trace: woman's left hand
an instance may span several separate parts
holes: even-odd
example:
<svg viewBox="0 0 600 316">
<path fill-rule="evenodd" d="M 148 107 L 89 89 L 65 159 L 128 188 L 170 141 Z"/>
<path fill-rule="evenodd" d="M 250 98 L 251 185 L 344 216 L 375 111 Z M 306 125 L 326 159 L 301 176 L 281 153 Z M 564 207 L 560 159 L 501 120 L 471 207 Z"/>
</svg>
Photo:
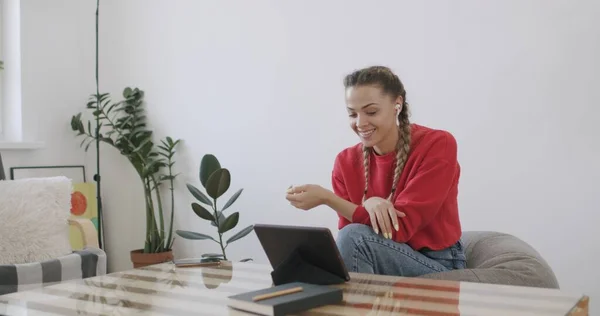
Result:
<svg viewBox="0 0 600 316">
<path fill-rule="evenodd" d="M 295 207 L 304 210 L 309 210 L 313 208 L 321 205 L 325 203 L 327 196 L 332 192 L 318 185 L 310 184 L 306 185 L 293 186 L 287 189 L 286 199 Z"/>
</svg>

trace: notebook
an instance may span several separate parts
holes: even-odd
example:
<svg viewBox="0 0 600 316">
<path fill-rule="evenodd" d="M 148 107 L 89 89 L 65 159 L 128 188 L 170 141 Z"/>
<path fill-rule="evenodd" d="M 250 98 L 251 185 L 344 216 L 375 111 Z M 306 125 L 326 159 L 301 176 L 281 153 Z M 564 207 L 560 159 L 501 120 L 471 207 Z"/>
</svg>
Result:
<svg viewBox="0 0 600 316">
<path fill-rule="evenodd" d="M 228 306 L 235 309 L 262 315 L 269 315 L 274 316 L 285 315 L 304 311 L 321 306 L 340 303 L 343 299 L 343 293 L 342 289 L 331 286 L 310 284 L 301 282 L 294 282 L 234 295 L 228 297 Z M 283 295 L 269 298 L 265 298 L 257 301 L 254 300 L 255 297 L 266 295 L 281 291 L 291 291 L 293 292 Z"/>
</svg>

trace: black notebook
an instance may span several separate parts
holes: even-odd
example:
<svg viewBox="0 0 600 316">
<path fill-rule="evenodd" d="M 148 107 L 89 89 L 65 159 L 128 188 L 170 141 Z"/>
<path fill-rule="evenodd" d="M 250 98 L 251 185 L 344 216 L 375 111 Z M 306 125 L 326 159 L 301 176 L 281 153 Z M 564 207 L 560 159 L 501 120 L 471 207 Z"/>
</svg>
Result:
<svg viewBox="0 0 600 316">
<path fill-rule="evenodd" d="M 247 292 L 229 296 L 228 306 L 235 309 L 262 315 L 270 315 L 274 316 L 285 315 L 304 311 L 321 306 L 340 303 L 343 299 L 343 293 L 342 289 L 331 286 L 310 284 L 301 282 L 293 282 L 259 290 Z M 291 293 L 255 301 L 254 298 L 262 295 L 274 293 L 280 291 L 293 291 Z"/>
</svg>

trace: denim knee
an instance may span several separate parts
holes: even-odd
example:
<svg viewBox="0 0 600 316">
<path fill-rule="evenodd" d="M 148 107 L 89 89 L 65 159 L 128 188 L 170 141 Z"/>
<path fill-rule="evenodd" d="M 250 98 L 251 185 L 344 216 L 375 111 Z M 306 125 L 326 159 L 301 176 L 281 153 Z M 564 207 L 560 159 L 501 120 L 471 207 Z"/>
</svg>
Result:
<svg viewBox="0 0 600 316">
<path fill-rule="evenodd" d="M 374 232 L 371 226 L 366 225 L 362 224 L 352 223 L 345 226 L 339 231 L 338 236 L 339 241 L 356 241 L 361 239 L 366 236 L 373 236 Z"/>
<path fill-rule="evenodd" d="M 373 229 L 368 225 L 352 223 L 347 225 L 341 229 L 338 233 L 337 240 L 336 242 L 341 253 L 342 257 L 351 254 L 359 244 L 363 244 L 364 237 L 375 235 Z"/>
</svg>

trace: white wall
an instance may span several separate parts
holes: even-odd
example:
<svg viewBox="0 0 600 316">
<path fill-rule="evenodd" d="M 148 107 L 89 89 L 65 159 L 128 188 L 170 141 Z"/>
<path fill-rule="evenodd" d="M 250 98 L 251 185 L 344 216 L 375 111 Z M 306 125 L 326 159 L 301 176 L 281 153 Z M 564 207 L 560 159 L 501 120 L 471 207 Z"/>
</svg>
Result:
<svg viewBox="0 0 600 316">
<path fill-rule="evenodd" d="M 600 251 L 594 239 L 600 201 L 597 181 L 600 177 L 597 107 L 599 77 L 600 27 L 594 19 L 600 12 L 600 4 L 593 1 L 460 1 L 432 4 L 380 0 L 377 5 L 361 1 L 294 2 L 267 1 L 207 2 L 203 1 L 102 1 L 101 14 L 101 88 L 119 97 L 124 86 L 136 86 L 146 91 L 148 115 L 159 137 L 166 135 L 184 139 L 176 167 L 182 175 L 178 184 L 176 227 L 214 234 L 213 228 L 194 215 L 188 205 L 193 201 L 183 185 L 188 181 L 198 185 L 197 172 L 202 155 L 213 152 L 232 173 L 232 193 L 243 187 L 244 193 L 232 209 L 241 211 L 240 227 L 257 222 L 326 226 L 336 231 L 337 217 L 325 207 L 306 212 L 292 209 L 283 198 L 287 185 L 311 182 L 328 187 L 333 160 L 338 151 L 358 141 L 347 127 L 341 81 L 346 72 L 371 64 L 385 64 L 396 70 L 406 84 L 415 122 L 452 131 L 459 143 L 463 172 L 460 191 L 461 216 L 465 230 L 495 230 L 515 234 L 537 248 L 554 268 L 563 288 L 600 297 L 600 274 L 593 264 L 600 260 Z M 69 7 L 24 0 L 24 79 L 27 126 L 50 144 L 33 158 L 21 153 L 10 155 L 6 161 L 81 161 L 86 159 L 64 123 L 93 89 L 93 1 L 60 1 Z M 131 268 L 127 251 L 142 246 L 144 225 L 141 186 L 125 160 L 107 148 L 103 152 L 103 172 L 107 243 L 112 271 Z M 265 257 L 253 234 L 228 248 L 233 260 L 251 256 L 264 263 Z M 216 249 L 207 242 L 193 242 L 179 239 L 176 243 L 177 257 L 195 256 Z"/>
</svg>

